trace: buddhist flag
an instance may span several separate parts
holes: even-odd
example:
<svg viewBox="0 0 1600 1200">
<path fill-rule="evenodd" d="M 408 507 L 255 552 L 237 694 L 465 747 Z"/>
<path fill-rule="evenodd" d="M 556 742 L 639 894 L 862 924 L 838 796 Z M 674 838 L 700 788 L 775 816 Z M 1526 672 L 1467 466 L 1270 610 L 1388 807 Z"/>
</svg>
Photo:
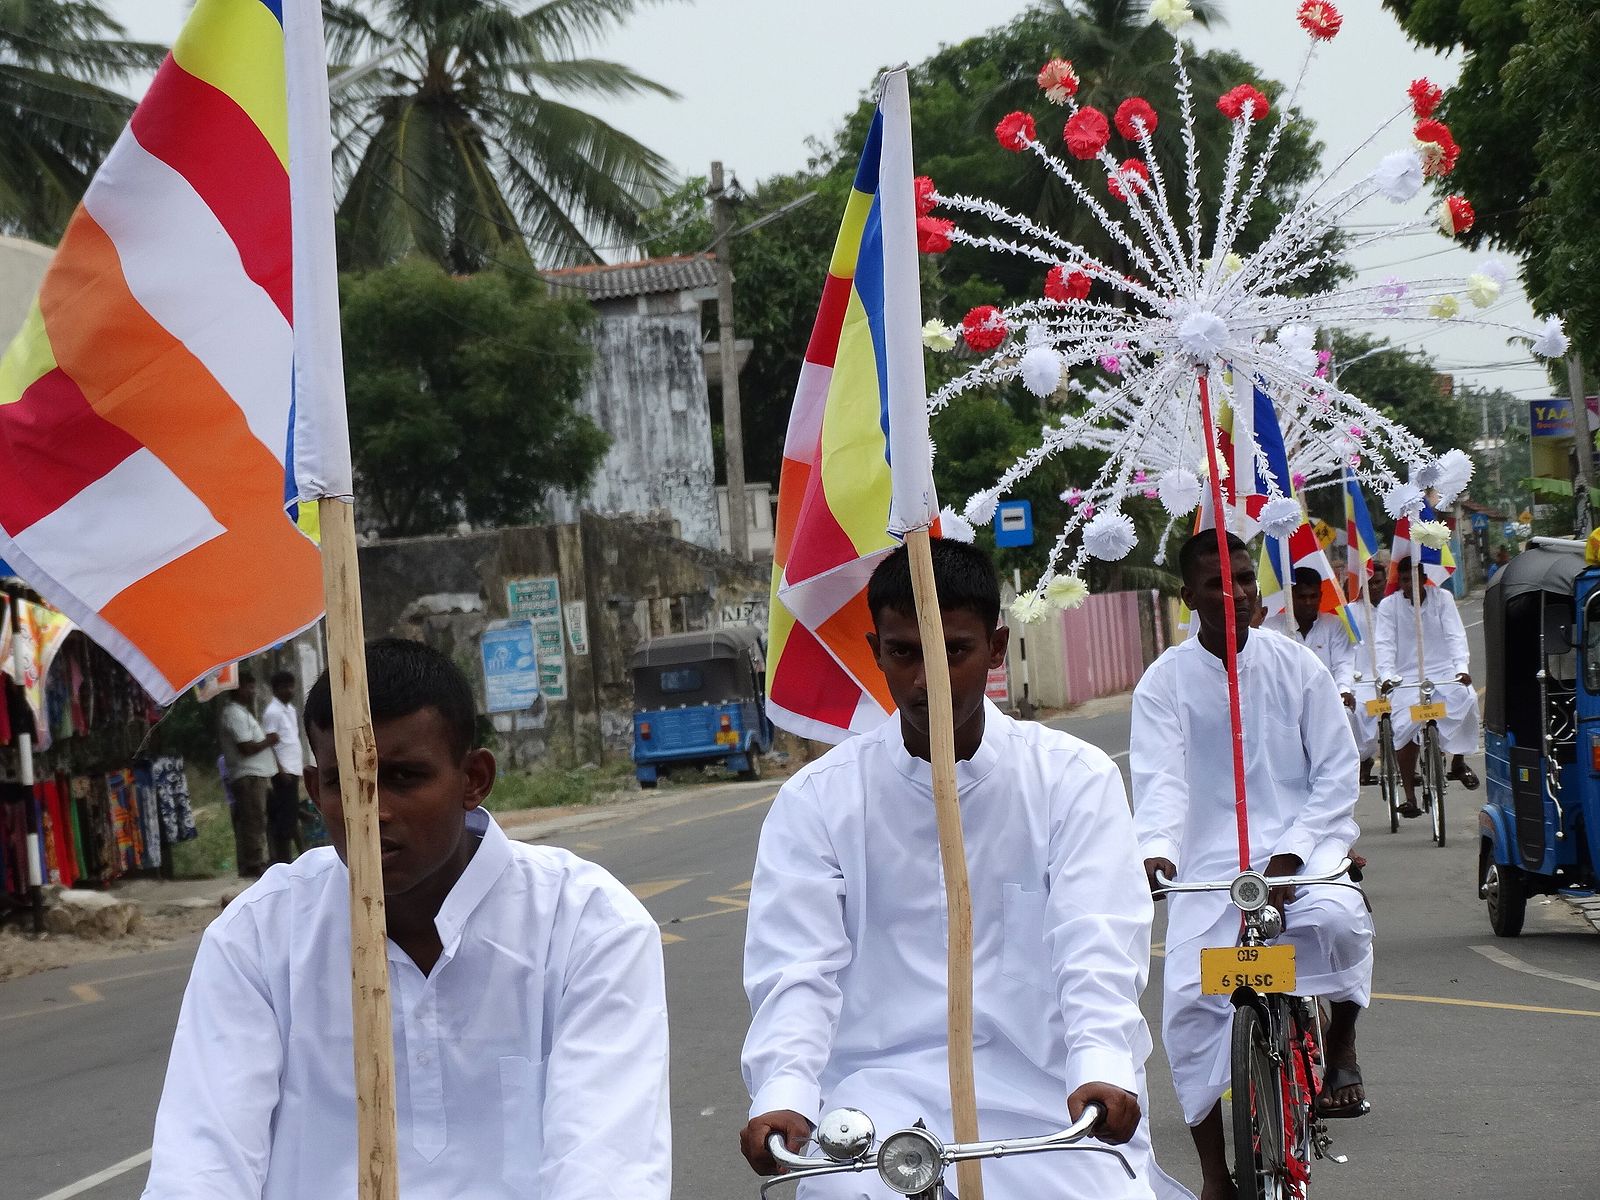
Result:
<svg viewBox="0 0 1600 1200">
<path fill-rule="evenodd" d="M 1449 545 L 1438 548 L 1414 544 L 1411 534 L 1411 517 L 1402 517 L 1395 524 L 1385 595 L 1391 594 L 1399 588 L 1399 564 L 1402 559 L 1408 558 L 1416 551 L 1424 586 L 1441 586 L 1455 573 L 1456 561 Z M 1441 520 L 1431 503 L 1425 501 L 1418 520 L 1431 522 Z"/>
<path fill-rule="evenodd" d="M 167 703 L 216 666 L 268 648 L 316 621 L 323 606 L 313 507 L 296 502 L 352 493 L 339 344 L 332 212 L 331 130 L 320 6 L 317 0 L 198 0 L 172 50 L 71 220 L 21 331 L 0 360 L 0 558 L 128 668 L 157 701 Z"/>
<path fill-rule="evenodd" d="M 1354 474 L 1347 468 L 1344 475 L 1344 496 L 1347 530 L 1347 569 L 1350 599 L 1357 600 L 1371 576 L 1378 549 L 1378 541 L 1367 504 L 1359 483 Z"/>
<path fill-rule="evenodd" d="M 926 409 L 907 76 L 903 70 L 888 74 L 845 211 L 798 384 L 786 437 L 780 483 L 768 648 L 768 711 L 775 724 L 805 737 L 836 742 L 881 723 L 895 708 L 866 644 L 872 626 L 864 592 L 872 570 L 908 530 L 933 526 L 936 516 Z"/>
</svg>

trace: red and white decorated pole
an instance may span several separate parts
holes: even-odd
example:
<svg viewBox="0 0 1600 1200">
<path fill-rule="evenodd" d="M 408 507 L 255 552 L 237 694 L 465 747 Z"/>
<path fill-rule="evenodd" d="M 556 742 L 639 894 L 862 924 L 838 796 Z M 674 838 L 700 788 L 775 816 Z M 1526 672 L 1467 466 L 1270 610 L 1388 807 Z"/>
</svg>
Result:
<svg viewBox="0 0 1600 1200">
<path fill-rule="evenodd" d="M 1251 869 L 1241 698 L 1238 668 L 1237 612 L 1234 596 L 1233 576 L 1217 445 L 1217 435 L 1210 398 L 1207 367 L 1201 366 L 1197 374 L 1203 430 L 1207 451 L 1211 495 L 1224 601 L 1225 661 L 1228 689 L 1236 820 L 1241 872 Z"/>
</svg>

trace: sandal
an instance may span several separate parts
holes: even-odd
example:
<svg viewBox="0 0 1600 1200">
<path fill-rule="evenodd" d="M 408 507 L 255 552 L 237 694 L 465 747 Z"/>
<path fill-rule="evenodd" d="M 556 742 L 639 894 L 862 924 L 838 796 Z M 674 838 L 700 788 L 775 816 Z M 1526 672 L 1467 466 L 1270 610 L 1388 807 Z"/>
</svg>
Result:
<svg viewBox="0 0 1600 1200">
<path fill-rule="evenodd" d="M 1332 1066 L 1325 1074 L 1321 1091 L 1317 1099 L 1316 1108 L 1319 1115 L 1328 1119 L 1356 1118 L 1367 1114 L 1370 1110 L 1370 1105 L 1365 1097 L 1364 1086 L 1359 1066 Z M 1335 1093 L 1351 1087 L 1361 1089 L 1361 1098 L 1343 1106 L 1326 1104 L 1325 1099 Z"/>
<path fill-rule="evenodd" d="M 1398 807 L 1396 811 L 1402 816 L 1408 819 L 1415 819 L 1422 816 L 1423 810 L 1413 801 L 1408 801 Z"/>
<path fill-rule="evenodd" d="M 1476 790 L 1480 785 L 1479 777 L 1474 773 L 1470 767 L 1464 765 L 1460 771 L 1450 773 L 1447 778 L 1461 782 L 1466 790 Z"/>
</svg>

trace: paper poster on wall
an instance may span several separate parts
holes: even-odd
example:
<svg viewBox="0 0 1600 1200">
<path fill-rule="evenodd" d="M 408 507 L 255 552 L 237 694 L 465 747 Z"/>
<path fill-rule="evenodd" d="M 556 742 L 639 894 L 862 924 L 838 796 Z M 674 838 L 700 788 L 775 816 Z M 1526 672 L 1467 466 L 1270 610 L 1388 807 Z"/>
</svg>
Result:
<svg viewBox="0 0 1600 1200">
<path fill-rule="evenodd" d="M 566 654 L 559 580 L 552 576 L 509 580 L 506 584 L 508 611 L 511 617 L 527 619 L 531 624 L 539 666 L 541 691 L 548 701 L 567 700 L 568 691 Z"/>
<path fill-rule="evenodd" d="M 489 714 L 533 709 L 540 697 L 540 666 L 535 654 L 533 625 L 526 618 L 493 623 L 480 635 L 480 648 L 485 686 L 485 707 Z"/>
<path fill-rule="evenodd" d="M 583 656 L 589 653 L 586 607 L 586 602 L 579 600 L 565 602 L 563 606 L 565 618 L 568 643 L 573 654 Z"/>
</svg>

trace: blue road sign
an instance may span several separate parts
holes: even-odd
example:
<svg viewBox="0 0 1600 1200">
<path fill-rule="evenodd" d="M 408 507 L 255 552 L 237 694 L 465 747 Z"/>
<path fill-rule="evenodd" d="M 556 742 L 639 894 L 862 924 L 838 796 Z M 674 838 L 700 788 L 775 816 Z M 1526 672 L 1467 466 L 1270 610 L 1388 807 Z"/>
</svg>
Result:
<svg viewBox="0 0 1600 1200">
<path fill-rule="evenodd" d="M 1490 519 L 1486 514 L 1479 512 L 1473 512 L 1470 517 L 1472 527 L 1475 532 L 1482 533 L 1487 531 L 1490 525 Z"/>
<path fill-rule="evenodd" d="M 1026 500 L 1002 501 L 997 507 L 994 522 L 995 540 L 997 547 L 1016 547 L 1033 545 L 1034 537 L 1031 501 Z"/>
<path fill-rule="evenodd" d="M 540 674 L 534 646 L 534 633 L 531 621 L 524 619 L 497 622 L 485 629 L 479 640 L 485 683 L 486 709 L 489 713 L 523 711 L 533 708 L 540 697 Z"/>
</svg>

